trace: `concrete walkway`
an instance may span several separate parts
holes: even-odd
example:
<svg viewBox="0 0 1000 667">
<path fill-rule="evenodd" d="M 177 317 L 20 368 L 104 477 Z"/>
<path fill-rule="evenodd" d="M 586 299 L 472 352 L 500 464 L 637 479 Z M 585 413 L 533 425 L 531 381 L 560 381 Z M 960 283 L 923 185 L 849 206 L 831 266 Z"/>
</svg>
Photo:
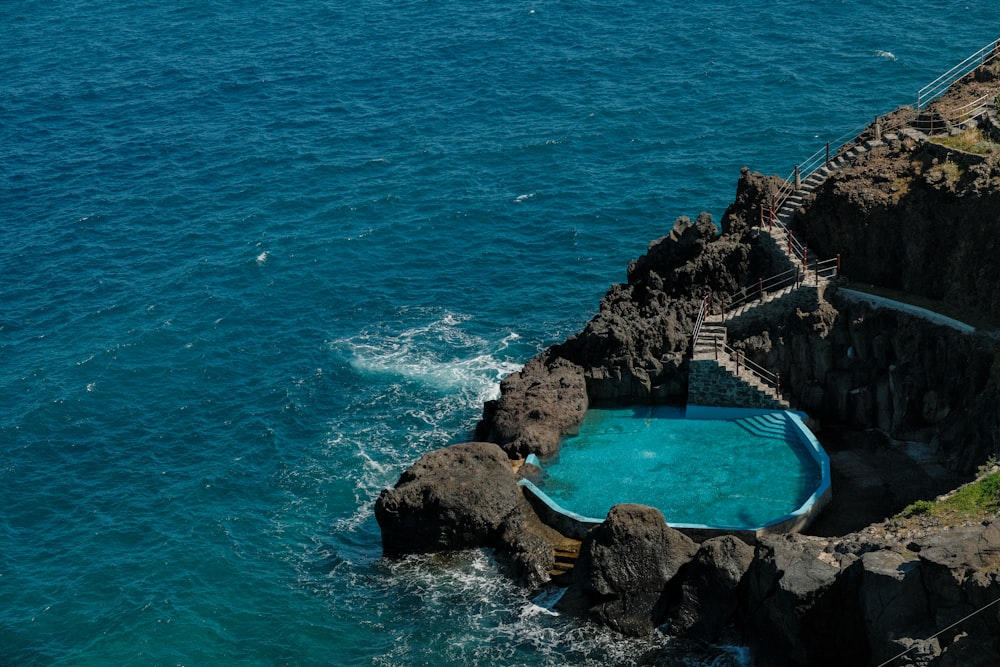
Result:
<svg viewBox="0 0 1000 667">
<path fill-rule="evenodd" d="M 975 327 L 924 308 L 855 290 L 841 288 L 837 291 L 855 302 L 861 301 L 869 303 L 875 307 L 880 307 L 903 311 L 934 323 L 950 327 L 964 333 L 972 333 L 976 331 Z"/>
</svg>

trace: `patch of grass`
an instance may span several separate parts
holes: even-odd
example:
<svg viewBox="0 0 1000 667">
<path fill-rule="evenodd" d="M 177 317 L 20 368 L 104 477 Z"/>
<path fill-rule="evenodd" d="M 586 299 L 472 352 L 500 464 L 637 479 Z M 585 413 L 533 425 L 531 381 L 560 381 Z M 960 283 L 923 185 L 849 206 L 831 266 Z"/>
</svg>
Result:
<svg viewBox="0 0 1000 667">
<path fill-rule="evenodd" d="M 977 128 L 972 128 L 959 134 L 930 138 L 931 142 L 961 151 L 981 155 L 988 155 L 993 153 L 999 146 L 991 141 Z"/>
<path fill-rule="evenodd" d="M 891 190 L 894 203 L 898 203 L 902 198 L 908 194 L 912 179 L 907 177 L 900 177 L 902 178 L 897 178 L 891 183 L 890 190 Z"/>
<path fill-rule="evenodd" d="M 964 174 L 964 171 L 957 164 L 946 161 L 938 167 L 946 183 L 950 186 L 955 186 Z"/>
<path fill-rule="evenodd" d="M 933 501 L 919 500 L 905 507 L 900 514 L 901 517 L 906 518 L 911 518 L 915 516 L 921 516 L 931 514 L 935 506 Z"/>
<path fill-rule="evenodd" d="M 961 487 L 953 493 L 935 501 L 919 500 L 904 508 L 897 518 L 905 519 L 920 517 L 926 517 L 949 523 L 958 523 L 964 521 L 978 521 L 994 514 L 1000 509 L 1000 470 L 994 470 L 983 475 L 973 482 Z"/>
</svg>

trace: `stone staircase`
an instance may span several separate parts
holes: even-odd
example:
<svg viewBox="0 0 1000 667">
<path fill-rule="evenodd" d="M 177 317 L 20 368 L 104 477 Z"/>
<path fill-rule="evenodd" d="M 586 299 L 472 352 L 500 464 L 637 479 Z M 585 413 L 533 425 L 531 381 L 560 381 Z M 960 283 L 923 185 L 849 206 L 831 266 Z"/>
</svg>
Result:
<svg viewBox="0 0 1000 667">
<path fill-rule="evenodd" d="M 793 249 L 796 244 L 794 240 L 790 240 L 790 227 L 796 211 L 803 206 L 807 196 L 811 194 L 834 173 L 845 166 L 851 164 L 873 147 L 883 145 L 883 140 L 876 140 L 859 144 L 855 144 L 849 149 L 831 157 L 829 161 L 809 174 L 806 178 L 796 183 L 788 196 L 782 200 L 774 215 L 774 223 L 764 227 L 770 234 L 778 247 L 786 256 L 792 266 L 801 269 L 804 275 L 808 273 L 807 263 L 817 258 L 804 257 Z"/>
<path fill-rule="evenodd" d="M 783 410 L 791 407 L 790 402 L 780 394 L 780 384 L 773 378 L 755 370 L 735 351 L 727 346 L 727 328 L 719 322 L 706 319 L 694 344 L 694 352 L 690 363 L 688 401 L 691 404 L 711 406 L 752 407 Z"/>
<path fill-rule="evenodd" d="M 551 581 L 559 585 L 568 586 L 572 581 L 572 571 L 579 556 L 581 542 L 573 540 L 562 543 L 553 547 L 555 560 L 554 567 L 550 571 Z"/>
<path fill-rule="evenodd" d="M 780 377 L 742 358 L 739 352 L 728 347 L 726 322 L 761 308 L 772 302 L 785 298 L 806 286 L 813 287 L 821 293 L 840 268 L 829 260 L 823 262 L 809 255 L 809 250 L 798 241 L 791 230 L 791 224 L 797 210 L 803 206 L 807 197 L 826 181 L 829 176 L 883 142 L 877 140 L 855 145 L 827 160 L 804 179 L 786 184 L 789 191 L 766 221 L 761 219 L 761 229 L 770 236 L 790 267 L 773 285 L 773 289 L 765 289 L 763 280 L 760 285 L 760 293 L 756 298 L 744 300 L 730 310 L 714 314 L 706 303 L 692 342 L 691 372 L 689 376 L 689 404 L 790 409 L 791 402 L 781 391 Z"/>
</svg>

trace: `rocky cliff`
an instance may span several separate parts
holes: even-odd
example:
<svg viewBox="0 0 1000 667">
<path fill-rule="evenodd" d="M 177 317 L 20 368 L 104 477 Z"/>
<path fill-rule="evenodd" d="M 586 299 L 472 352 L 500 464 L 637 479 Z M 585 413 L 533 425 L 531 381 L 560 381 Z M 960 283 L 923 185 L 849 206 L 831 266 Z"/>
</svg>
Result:
<svg viewBox="0 0 1000 667">
<path fill-rule="evenodd" d="M 915 312 L 875 306 L 847 291 L 844 277 L 804 299 L 779 300 L 728 322 L 730 344 L 764 367 L 778 371 L 795 403 L 818 422 L 821 440 L 831 449 L 835 501 L 809 535 L 774 535 L 749 546 L 729 535 L 697 544 L 668 527 L 657 510 L 619 505 L 585 537 L 561 609 L 634 635 L 660 628 L 676 636 L 701 641 L 740 641 L 754 647 L 756 665 L 879 664 L 905 651 L 909 665 L 1000 665 L 1000 617 L 995 606 L 956 627 L 950 625 L 1000 599 L 1000 529 L 990 516 L 984 521 L 906 524 L 887 519 L 915 500 L 934 497 L 966 479 L 990 457 L 1000 454 L 1000 340 L 992 323 L 1000 321 L 1000 273 L 995 268 L 1000 210 L 1000 150 L 984 125 L 972 147 L 926 140 L 917 133 L 895 133 L 837 172 L 805 199 L 795 218 L 796 234 L 822 256 L 841 256 L 845 279 L 912 296 L 974 319 L 980 330 L 971 333 Z M 583 331 L 537 356 L 501 383 L 501 397 L 486 405 L 474 442 L 425 455 L 375 507 L 387 555 L 443 548 L 494 547 L 518 578 L 533 587 L 551 579 L 554 536 L 516 490 L 508 459 L 551 455 L 592 404 L 686 401 L 692 329 L 704 296 L 723 300 L 788 267 L 771 237 L 758 228 L 760 209 L 771 201 L 781 181 L 743 170 L 719 231 L 708 215 L 681 219 L 628 267 L 626 283 L 612 287 Z M 947 94 L 967 98 L 996 77 L 987 66 Z M 913 117 L 905 108 L 894 117 Z"/>
</svg>

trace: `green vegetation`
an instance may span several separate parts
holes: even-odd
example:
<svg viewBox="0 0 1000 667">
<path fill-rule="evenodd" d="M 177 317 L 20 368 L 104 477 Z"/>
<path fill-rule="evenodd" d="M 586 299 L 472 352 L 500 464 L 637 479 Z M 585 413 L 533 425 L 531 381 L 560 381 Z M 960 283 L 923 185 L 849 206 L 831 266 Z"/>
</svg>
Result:
<svg viewBox="0 0 1000 667">
<path fill-rule="evenodd" d="M 912 181 L 912 177 L 906 176 L 908 177 L 899 177 L 894 180 L 890 186 L 890 190 L 892 193 L 893 202 L 897 204 L 899 203 L 901 199 L 909 193 L 910 185 Z"/>
<path fill-rule="evenodd" d="M 958 523 L 964 521 L 978 521 L 995 514 L 1000 507 L 1000 470 L 996 470 L 994 466 L 989 466 L 992 470 L 980 476 L 977 480 L 960 488 L 955 492 L 936 501 L 919 500 L 909 505 L 899 514 L 897 518 L 907 519 L 917 517 L 926 517 L 949 523 Z"/>
<path fill-rule="evenodd" d="M 944 181 L 950 186 L 954 187 L 965 173 L 957 164 L 947 161 L 933 168 L 930 173 L 939 172 Z"/>
<path fill-rule="evenodd" d="M 928 141 L 961 151 L 981 155 L 988 155 L 993 153 L 999 146 L 994 143 L 977 128 L 972 128 L 959 134 L 930 138 Z"/>
</svg>

